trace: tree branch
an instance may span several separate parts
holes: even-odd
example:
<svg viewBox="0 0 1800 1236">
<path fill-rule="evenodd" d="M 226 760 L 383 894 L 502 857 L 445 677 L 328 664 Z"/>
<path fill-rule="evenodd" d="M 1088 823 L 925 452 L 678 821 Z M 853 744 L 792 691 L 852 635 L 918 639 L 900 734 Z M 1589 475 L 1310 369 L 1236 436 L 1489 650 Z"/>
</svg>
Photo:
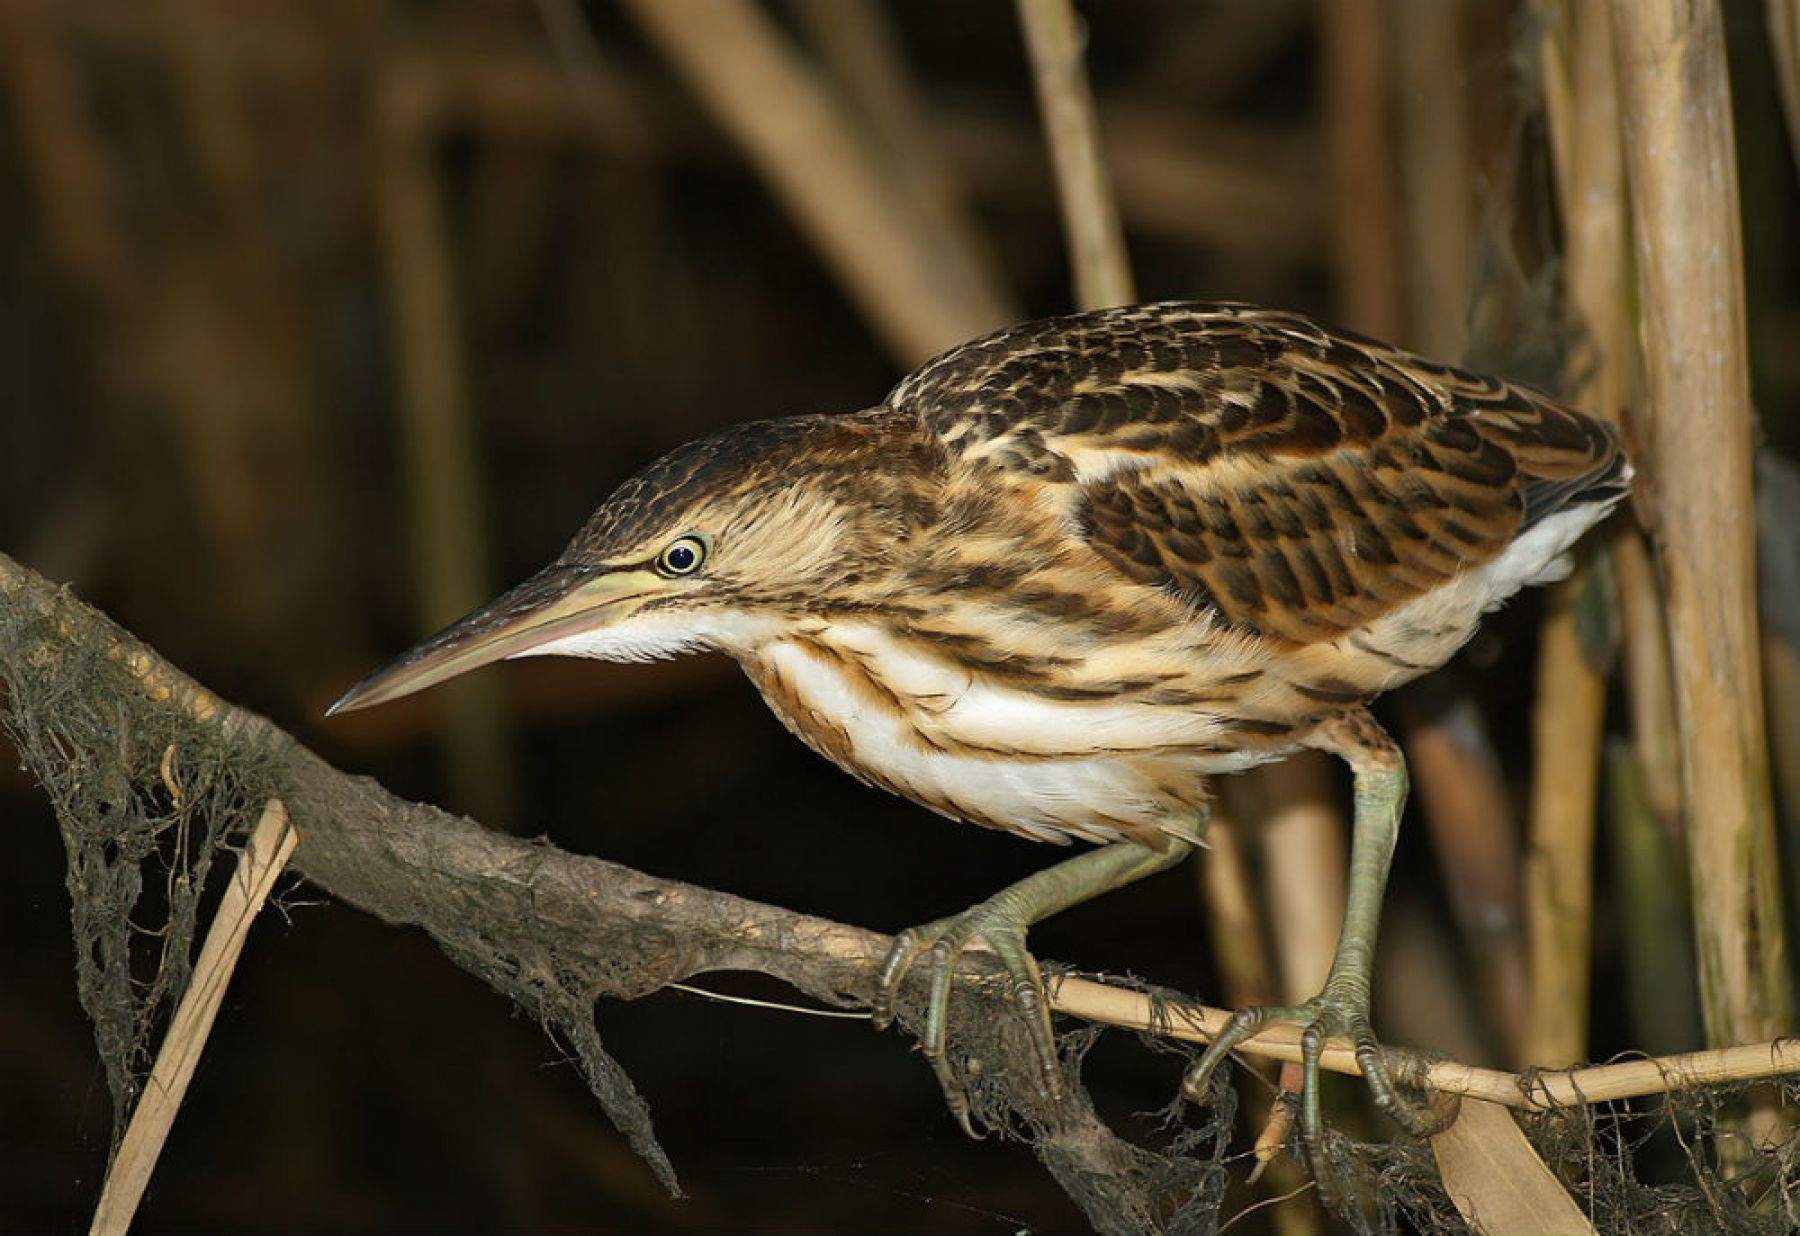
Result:
<svg viewBox="0 0 1800 1236">
<path fill-rule="evenodd" d="M 398 798 L 374 782 L 333 768 L 264 718 L 225 702 L 73 596 L 0 553 L 0 673 L 7 685 L 7 720 L 33 770 L 62 804 L 58 775 L 104 780 L 107 759 L 134 767 L 130 746 L 143 740 L 168 763 L 170 745 L 192 771 L 199 747 L 249 770 L 267 769 L 265 792 L 286 802 L 301 840 L 291 863 L 309 882 L 386 922 L 423 927 L 458 964 L 521 1004 L 566 1043 L 610 1116 L 672 1189 L 674 1172 L 656 1143 L 645 1103 L 601 1046 L 591 1012 L 602 995 L 630 1000 L 711 970 L 753 971 L 778 978 L 831 1006 L 867 1008 L 891 940 L 884 935 L 671 880 L 485 829 L 472 820 Z M 1179 1207 L 1217 1206 L 1222 1168 L 1187 1158 L 1168 1158 L 1123 1143 L 1099 1121 L 1079 1084 L 1079 1051 L 1070 1054 L 1069 1098 L 1054 1106 L 1036 1088 L 1028 1041 L 1007 1006 L 1001 968 L 984 954 L 971 953 L 952 1008 L 951 1055 L 966 1070 L 976 1109 L 995 1127 L 1024 1137 L 1104 1231 L 1157 1231 Z M 1439 1061 L 1426 1074 L 1432 1088 L 1534 1111 L 1800 1070 L 1800 1045 L 1782 1042 L 1551 1074 L 1510 1074 Z M 1048 964 L 1054 1008 L 1074 1017 L 1188 1041 L 1206 1041 L 1229 1015 L 1178 996 L 1076 977 Z M 57 769 L 34 742 L 81 690 L 104 692 L 109 728 L 91 750 L 72 749 L 59 731 Z M 1275 1025 L 1243 1049 L 1281 1059 L 1298 1058 L 1295 1028 Z M 1356 1072 L 1350 1045 L 1333 1041 L 1325 1049 L 1325 1068 Z M 898 1005 L 902 1023 L 915 1026 L 922 993 L 910 984 Z M 1229 1130 L 1229 1112 L 1220 1111 L 1215 1129 Z"/>
</svg>

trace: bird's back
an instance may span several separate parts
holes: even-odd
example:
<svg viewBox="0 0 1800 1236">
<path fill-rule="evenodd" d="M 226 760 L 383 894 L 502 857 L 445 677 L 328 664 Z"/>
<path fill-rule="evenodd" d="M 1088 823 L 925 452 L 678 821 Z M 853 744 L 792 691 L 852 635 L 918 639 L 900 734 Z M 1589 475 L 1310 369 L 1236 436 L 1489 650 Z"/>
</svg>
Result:
<svg viewBox="0 0 1800 1236">
<path fill-rule="evenodd" d="M 1068 510 L 1096 551 L 1132 579 L 1175 590 L 1240 629 L 1300 644 L 1342 634 L 1465 571 L 1482 566 L 1539 523 L 1575 506 L 1608 507 L 1622 496 L 1629 471 L 1612 427 L 1528 389 L 1425 360 L 1372 340 L 1328 330 L 1299 315 L 1238 305 L 1182 302 L 1122 308 L 1034 322 L 973 341 L 934 360 L 897 386 L 888 402 L 911 411 L 965 467 L 1064 487 Z"/>
</svg>

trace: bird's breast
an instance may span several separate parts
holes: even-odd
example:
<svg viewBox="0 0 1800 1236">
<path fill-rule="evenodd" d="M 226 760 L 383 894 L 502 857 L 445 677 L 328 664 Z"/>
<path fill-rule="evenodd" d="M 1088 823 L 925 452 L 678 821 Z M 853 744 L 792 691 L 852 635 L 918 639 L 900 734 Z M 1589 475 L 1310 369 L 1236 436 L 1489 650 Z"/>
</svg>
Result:
<svg viewBox="0 0 1800 1236">
<path fill-rule="evenodd" d="M 1160 845 L 1163 833 L 1200 808 L 1206 773 L 1234 771 L 1280 754 L 1272 749 L 1246 753 L 1228 739 L 1229 721 L 1218 711 L 1194 706 L 1151 675 L 1108 683 L 1080 673 L 1057 674 L 1054 681 L 1007 681 L 1006 666 L 984 672 L 918 639 L 874 622 L 830 623 L 771 642 L 741 661 L 773 711 L 810 746 L 855 776 L 950 816 L 1046 840 L 1137 840 Z"/>
</svg>

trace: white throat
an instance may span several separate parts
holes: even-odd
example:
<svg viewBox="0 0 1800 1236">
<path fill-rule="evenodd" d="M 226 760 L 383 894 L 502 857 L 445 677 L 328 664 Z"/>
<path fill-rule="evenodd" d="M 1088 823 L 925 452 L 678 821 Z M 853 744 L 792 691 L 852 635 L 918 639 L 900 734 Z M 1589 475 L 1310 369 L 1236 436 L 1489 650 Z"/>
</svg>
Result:
<svg viewBox="0 0 1800 1236">
<path fill-rule="evenodd" d="M 632 615 L 616 625 L 569 634 L 515 654 L 510 659 L 546 655 L 576 656 L 622 662 L 640 662 L 666 658 L 690 651 L 713 650 L 745 656 L 777 636 L 779 626 L 773 619 L 727 611 L 674 613 L 654 610 Z"/>
</svg>

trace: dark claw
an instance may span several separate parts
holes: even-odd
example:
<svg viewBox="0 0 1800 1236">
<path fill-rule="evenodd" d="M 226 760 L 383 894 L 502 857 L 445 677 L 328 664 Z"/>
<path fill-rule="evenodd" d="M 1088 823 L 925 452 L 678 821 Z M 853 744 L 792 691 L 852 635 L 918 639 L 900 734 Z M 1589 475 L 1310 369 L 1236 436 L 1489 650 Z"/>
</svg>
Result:
<svg viewBox="0 0 1800 1236">
<path fill-rule="evenodd" d="M 1014 984 L 1011 994 L 1031 1033 L 1035 1050 L 1034 1054 L 1040 1067 L 1040 1083 L 1047 1097 L 1054 1103 L 1060 1103 L 1065 1096 L 1065 1088 L 1046 1000 L 1041 986 L 1019 981 Z"/>
<path fill-rule="evenodd" d="M 894 1016 L 894 995 L 901 981 L 926 944 L 917 929 L 907 929 L 897 935 L 877 975 L 875 996 L 870 1009 L 871 1022 L 876 1030 L 884 1030 L 893 1024 Z"/>
<path fill-rule="evenodd" d="M 1323 992 L 1300 1005 L 1287 1008 L 1238 1008 L 1183 1082 L 1181 1091 L 1191 1102 L 1210 1102 L 1213 1077 L 1230 1052 L 1267 1022 L 1277 1020 L 1300 1023 L 1303 1077 L 1300 1101 L 1302 1141 L 1323 1197 L 1330 1188 L 1323 1151 L 1323 1125 L 1320 1109 L 1320 1058 L 1327 1039 L 1348 1038 L 1355 1046 L 1357 1060 L 1376 1105 L 1412 1136 L 1427 1137 L 1445 1127 L 1455 1116 L 1456 1102 L 1437 1099 L 1426 1109 L 1399 1093 L 1395 1081 L 1422 1090 L 1427 1061 L 1416 1053 L 1383 1049 L 1368 1024 L 1365 995 L 1328 986 Z"/>
<path fill-rule="evenodd" d="M 930 988 L 919 1046 L 938 1079 L 951 1112 L 965 1132 L 975 1138 L 967 1093 L 947 1059 L 946 1043 L 949 1008 L 957 962 L 975 938 L 984 938 L 1013 979 L 1010 991 L 1031 1035 L 1043 1090 L 1052 1102 L 1059 1102 L 1066 1094 L 1041 977 L 1024 943 L 1025 929 L 1011 922 L 1006 909 L 990 901 L 959 915 L 899 933 L 878 974 L 870 1021 L 880 1030 L 892 1024 L 895 991 L 923 954 L 930 973 Z"/>
</svg>

